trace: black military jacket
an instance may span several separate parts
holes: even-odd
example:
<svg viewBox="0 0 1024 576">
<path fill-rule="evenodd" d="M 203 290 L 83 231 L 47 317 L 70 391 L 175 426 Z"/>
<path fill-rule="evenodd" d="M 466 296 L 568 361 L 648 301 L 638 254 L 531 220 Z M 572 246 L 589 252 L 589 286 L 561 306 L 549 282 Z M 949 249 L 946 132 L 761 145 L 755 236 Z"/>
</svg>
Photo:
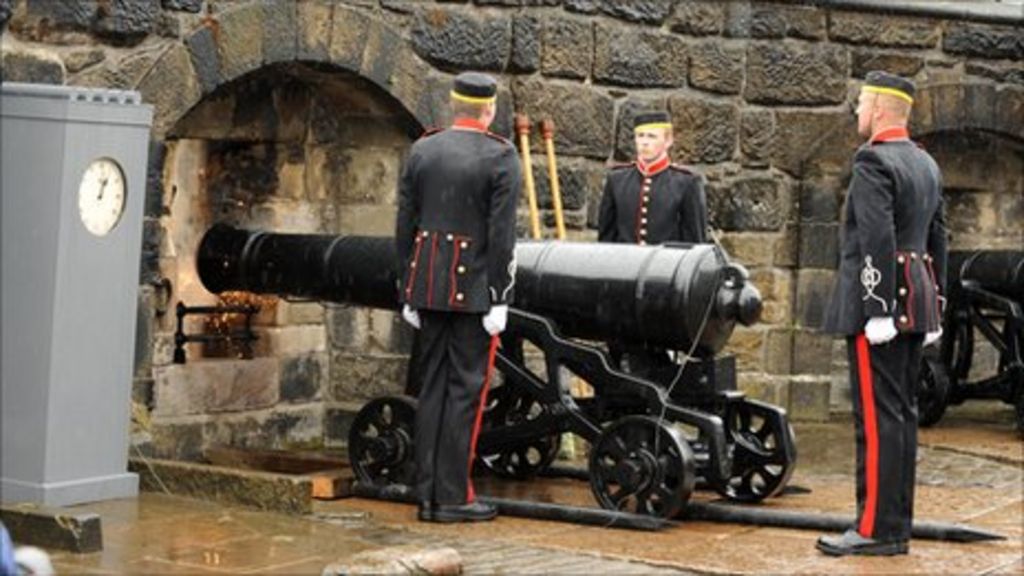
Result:
<svg viewBox="0 0 1024 576">
<path fill-rule="evenodd" d="M 932 157 L 908 139 L 904 129 L 891 129 L 880 134 L 856 152 L 847 196 L 842 237 L 841 259 L 836 282 L 826 313 L 824 328 L 826 332 L 848 335 L 861 333 L 868 318 L 892 316 L 900 333 L 922 333 L 936 330 L 940 324 L 944 292 L 947 245 L 940 171 Z"/>
<path fill-rule="evenodd" d="M 397 253 L 400 263 L 400 301 L 414 308 L 443 311 L 486 312 L 493 304 L 508 304 L 512 301 L 515 272 L 516 206 L 521 183 L 521 169 L 515 148 L 506 140 L 485 130 L 479 123 L 461 120 L 450 129 L 429 133 L 413 144 L 400 176 L 396 235 Z"/>
<path fill-rule="evenodd" d="M 682 167 L 673 165 L 666 159 L 645 167 L 636 162 L 614 166 L 608 173 L 600 206 L 598 226 L 598 241 L 646 244 L 658 244 L 671 241 L 695 243 L 706 242 L 706 201 L 701 178 Z"/>
</svg>

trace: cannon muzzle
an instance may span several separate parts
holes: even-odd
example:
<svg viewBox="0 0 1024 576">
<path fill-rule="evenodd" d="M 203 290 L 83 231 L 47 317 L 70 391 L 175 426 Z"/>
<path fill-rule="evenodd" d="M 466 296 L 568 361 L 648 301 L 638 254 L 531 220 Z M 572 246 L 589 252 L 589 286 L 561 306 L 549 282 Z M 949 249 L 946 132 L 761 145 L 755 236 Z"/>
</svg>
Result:
<svg viewBox="0 0 1024 576">
<path fill-rule="evenodd" d="M 514 306 L 550 318 L 565 335 L 599 340 L 618 339 L 687 351 L 692 348 L 700 356 L 712 356 L 723 348 L 737 321 L 747 326 L 759 321 L 762 306 L 760 294 L 741 265 L 729 262 L 723 251 L 712 245 L 689 245 L 639 246 L 620 244 L 553 242 L 519 242 L 516 249 L 517 268 Z M 206 233 L 198 249 L 197 268 L 201 282 L 213 293 L 235 290 L 392 309 L 398 308 L 398 264 L 393 238 L 380 237 L 286 234 L 243 230 L 217 224 Z"/>
</svg>

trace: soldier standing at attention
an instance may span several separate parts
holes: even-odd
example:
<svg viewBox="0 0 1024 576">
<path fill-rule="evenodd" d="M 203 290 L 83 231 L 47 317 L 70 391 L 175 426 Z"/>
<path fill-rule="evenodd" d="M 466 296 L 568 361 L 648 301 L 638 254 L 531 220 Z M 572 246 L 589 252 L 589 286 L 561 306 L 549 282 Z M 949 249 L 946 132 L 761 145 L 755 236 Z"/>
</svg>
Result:
<svg viewBox="0 0 1024 576">
<path fill-rule="evenodd" d="M 412 146 L 400 177 L 396 237 L 403 316 L 416 330 L 414 369 L 422 379 L 415 425 L 415 442 L 420 520 L 439 522 L 480 521 L 494 518 L 497 510 L 475 500 L 470 472 L 498 335 L 505 328 L 515 277 L 516 208 L 522 173 L 514 145 L 487 130 L 495 116 L 497 84 L 491 76 L 477 73 L 464 73 L 456 76 L 450 98 L 454 121 L 449 129 L 429 132 Z"/>
<path fill-rule="evenodd" d="M 869 72 L 857 104 L 858 132 L 869 141 L 856 151 L 846 201 L 840 266 L 824 324 L 825 332 L 842 335 L 847 339 L 856 436 L 856 473 L 857 523 L 840 536 L 822 536 L 816 544 L 827 555 L 891 555 L 908 553 L 913 511 L 917 433 L 916 385 L 922 347 L 940 338 L 941 303 L 947 253 L 940 171 L 934 159 L 909 139 L 907 125 L 915 89 L 910 81 L 886 72 Z"/>
<path fill-rule="evenodd" d="M 671 163 L 669 151 L 673 143 L 672 126 L 669 114 L 663 110 L 638 114 L 635 119 L 634 134 L 637 158 L 633 163 L 614 165 L 607 175 L 599 210 L 598 237 L 599 242 L 631 243 L 640 245 L 670 242 L 705 243 L 707 236 L 707 214 L 705 194 L 701 178 L 685 168 Z M 676 365 L 669 360 L 666 350 L 611 342 L 609 348 L 614 364 L 624 363 L 623 369 L 635 375 L 657 378 L 657 374 L 674 374 Z"/>
</svg>

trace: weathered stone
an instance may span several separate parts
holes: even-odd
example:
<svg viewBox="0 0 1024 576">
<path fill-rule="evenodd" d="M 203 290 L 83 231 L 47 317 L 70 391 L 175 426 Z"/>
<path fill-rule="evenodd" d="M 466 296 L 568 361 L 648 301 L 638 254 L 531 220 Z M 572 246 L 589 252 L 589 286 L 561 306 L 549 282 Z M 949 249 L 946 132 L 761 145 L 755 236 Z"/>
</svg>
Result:
<svg viewBox="0 0 1024 576">
<path fill-rule="evenodd" d="M 218 28 L 215 37 L 220 63 L 220 72 L 223 80 L 229 81 L 257 68 L 263 63 L 263 40 L 264 14 L 258 5 L 245 5 L 221 13 L 218 18 Z"/>
<path fill-rule="evenodd" d="M 398 182 L 401 160 L 400 151 L 395 149 L 365 148 L 328 149 L 328 156 L 335 165 L 330 169 L 335 172 L 335 177 L 330 179 L 333 196 L 340 204 L 365 203 L 392 204 L 395 198 L 395 183 Z"/>
<path fill-rule="evenodd" d="M 157 284 L 160 280 L 159 261 L 161 244 L 164 237 L 165 230 L 158 219 L 146 217 L 143 222 L 143 237 L 140 261 L 140 271 L 139 276 L 140 284 Z"/>
<path fill-rule="evenodd" d="M 155 389 L 155 405 L 154 416 L 161 417 L 248 410 L 273 406 L 278 400 L 278 360 L 269 358 L 257 358 L 243 361 L 209 361 L 184 365 L 177 364 L 154 369 Z"/>
<path fill-rule="evenodd" d="M 668 103 L 673 118 L 675 156 L 681 161 L 689 163 L 711 163 L 731 160 L 736 149 L 739 119 L 738 107 L 734 104 L 689 97 L 670 97 Z"/>
<path fill-rule="evenodd" d="M 593 77 L 598 81 L 615 85 L 645 87 L 667 87 L 682 86 L 687 76 L 687 51 L 685 42 L 674 36 L 598 25 L 595 32 L 596 44 Z"/>
<path fill-rule="evenodd" d="M 726 10 L 723 34 L 728 37 L 735 38 L 748 38 L 750 35 L 750 31 L 753 12 L 752 7 L 748 1 L 730 2 L 726 4 Z"/>
<path fill-rule="evenodd" d="M 322 2 L 298 2 L 297 7 L 297 50 L 299 58 L 316 61 L 327 61 L 332 39 L 332 27 L 334 7 L 330 4 Z"/>
<path fill-rule="evenodd" d="M 85 50 L 80 50 L 72 52 L 64 58 L 64 64 L 68 73 L 76 73 L 88 67 L 103 61 L 106 57 L 105 51 L 98 49 L 89 49 Z"/>
<path fill-rule="evenodd" d="M 188 110 L 198 101 L 201 95 L 199 84 L 192 68 L 188 51 L 183 45 L 176 45 L 167 50 L 137 87 L 144 101 L 154 106 L 155 111 L 153 137 L 159 137 Z"/>
<path fill-rule="evenodd" d="M 520 111 L 535 119 L 551 118 L 558 128 L 554 136 L 555 149 L 561 154 L 585 156 L 602 159 L 607 157 L 612 145 L 614 109 L 613 101 L 602 92 L 586 87 L 549 84 L 535 80 L 516 80 L 513 85 L 513 92 Z"/>
<path fill-rule="evenodd" d="M 326 357 L 320 354 L 314 355 L 305 355 L 284 360 L 281 365 L 280 378 L 280 390 L 279 397 L 282 402 L 307 402 L 317 399 L 324 377 Z"/>
<path fill-rule="evenodd" d="M 748 328 L 739 325 L 733 332 L 725 348 L 725 353 L 736 356 L 737 370 L 741 372 L 763 370 L 764 354 L 764 343 L 767 331 L 759 327 Z"/>
<path fill-rule="evenodd" d="M 508 59 L 511 45 L 511 36 L 509 19 L 502 17 L 472 16 L 463 13 L 437 8 L 428 8 L 418 14 L 412 28 L 412 45 L 417 54 L 440 67 L 460 69 L 492 70 L 497 71 L 503 69 Z"/>
<path fill-rule="evenodd" d="M 977 129 L 989 131 L 1001 128 L 1005 121 L 996 114 L 997 96 L 996 87 L 989 84 L 962 84 L 963 95 L 962 100 L 963 104 L 962 108 L 963 128 Z"/>
<path fill-rule="evenodd" d="M 787 36 L 811 40 L 820 40 L 825 38 L 827 33 L 826 12 L 815 6 L 775 6 L 771 8 L 777 10 L 783 15 L 787 23 Z"/>
<path fill-rule="evenodd" d="M 381 396 L 399 393 L 405 388 L 408 360 L 405 356 L 386 356 L 362 354 L 355 355 L 332 351 L 330 367 L 330 388 L 333 399 L 346 401 L 359 400 L 367 400 Z"/>
<path fill-rule="evenodd" d="M 263 58 L 264 63 L 271 63 L 294 60 L 297 52 L 297 8 L 295 3 L 287 2 L 268 2 L 263 4 L 263 19 L 264 24 L 262 32 Z"/>
<path fill-rule="evenodd" d="M 101 519 L 99 515 L 94 513 L 57 508 L 49 508 L 12 503 L 0 507 L 0 519 L 8 533 L 4 535 L 6 541 L 8 537 L 20 546 L 30 546 L 41 547 L 51 551 L 68 551 L 79 554 L 99 552 L 103 550 Z M 19 573 L 23 570 L 19 566 L 14 573 Z M 13 554 L 9 549 L 5 554 Z"/>
<path fill-rule="evenodd" d="M 668 22 L 670 30 L 677 33 L 698 36 L 719 34 L 724 26 L 726 4 L 706 2 L 678 2 Z"/>
<path fill-rule="evenodd" d="M 740 147 L 742 154 L 742 162 L 744 166 L 755 167 L 763 167 L 769 164 L 775 127 L 775 120 L 774 113 L 768 109 L 746 109 L 741 113 L 740 128 Z"/>
<path fill-rule="evenodd" d="M 322 576 L 346 576 L 352 574 L 388 574 L 392 575 L 413 574 L 425 574 L 435 576 L 455 576 L 462 574 L 463 566 L 462 558 L 454 548 L 423 549 L 420 545 L 402 545 L 361 552 L 344 561 L 326 566 L 322 572 Z"/>
<path fill-rule="evenodd" d="M 833 223 L 838 221 L 841 202 L 842 187 L 838 179 L 808 179 L 800 183 L 800 217 L 801 223 Z"/>
<path fill-rule="evenodd" d="M 967 74 L 979 76 L 1001 82 L 1005 82 L 1013 84 L 1024 85 L 1024 68 L 1018 65 L 1008 64 L 1004 65 L 982 61 L 976 61 L 970 60 L 965 63 L 965 70 Z"/>
<path fill-rule="evenodd" d="M 829 37 L 834 41 L 869 45 L 906 48 L 931 48 L 936 46 L 941 34 L 941 23 L 935 20 L 909 17 L 902 17 L 885 14 L 874 14 L 835 11 L 830 14 Z"/>
<path fill-rule="evenodd" d="M 855 118 L 849 113 L 837 112 L 783 111 L 776 111 L 776 134 L 773 145 L 772 161 L 773 165 L 791 174 L 804 177 L 842 173 L 848 166 L 852 152 L 860 144 L 855 127 Z"/>
<path fill-rule="evenodd" d="M 1021 61 L 1024 57 L 1024 28 L 1020 27 L 986 25 L 968 22 L 950 22 L 946 29 L 942 45 L 943 50 L 952 54 L 956 54 L 994 59 L 1011 59 Z"/>
<path fill-rule="evenodd" d="M 541 56 L 541 23 L 538 18 L 531 16 L 515 16 L 512 20 L 512 28 L 513 42 L 509 65 L 509 71 L 527 73 L 536 71 L 540 68 Z"/>
<path fill-rule="evenodd" d="M 543 53 L 541 68 L 544 75 L 580 79 L 586 78 L 590 73 L 593 35 L 591 25 L 588 21 L 563 18 L 553 18 L 545 21 L 543 27 Z"/>
<path fill-rule="evenodd" d="M 719 239 L 723 247 L 732 259 L 748 267 L 761 266 L 783 266 L 787 247 L 791 242 L 785 233 L 741 232 L 726 232 L 720 235 Z"/>
<path fill-rule="evenodd" d="M 689 74 L 689 82 L 693 87 L 724 94 L 738 94 L 743 84 L 744 52 L 741 48 L 726 47 L 721 42 L 706 42 L 696 46 L 691 50 Z"/>
<path fill-rule="evenodd" d="M 651 98 L 629 97 L 620 104 L 616 124 L 616 133 L 614 159 L 622 161 L 630 161 L 636 157 L 634 130 L 636 114 L 646 111 L 666 109 L 666 101 L 662 98 Z"/>
<path fill-rule="evenodd" d="M 883 70 L 895 74 L 907 77 L 914 77 L 924 66 L 924 58 L 904 52 L 882 52 L 864 49 L 856 49 L 852 51 L 851 72 L 854 77 L 864 78 L 868 72 L 875 70 Z"/>
<path fill-rule="evenodd" d="M 842 103 L 846 98 L 848 70 L 847 58 L 844 48 L 827 45 L 805 46 L 782 44 L 750 43 L 747 49 L 747 79 L 744 97 L 751 102 L 771 104 L 798 104 L 809 105 Z"/>
<path fill-rule="evenodd" d="M 787 186 L 779 179 L 763 176 L 751 176 L 724 183 L 708 184 L 708 201 L 709 217 L 714 227 L 729 231 L 763 231 L 780 230 L 787 218 L 790 211 L 789 205 L 792 201 Z"/>
<path fill-rule="evenodd" d="M 671 11 L 673 2 L 669 0 L 633 0 L 629 2 L 623 2 L 619 0 L 564 0 L 564 5 L 567 11 L 593 14 L 599 11 L 610 16 L 632 22 L 648 24 L 661 24 Z"/>
<path fill-rule="evenodd" d="M 10 18 L 12 11 L 12 4 L 14 0 L 0 0 L 0 31 L 4 28 Z"/>
<path fill-rule="evenodd" d="M 196 461 L 201 459 L 204 446 L 203 427 L 203 422 L 187 422 L 183 423 L 165 422 L 155 418 L 150 428 L 151 440 L 148 445 L 147 457 L 164 458 L 173 460 Z"/>
<path fill-rule="evenodd" d="M 793 359 L 793 374 L 829 374 L 832 369 L 832 358 L 833 336 L 829 334 L 824 334 L 817 330 L 794 330 Z"/>
<path fill-rule="evenodd" d="M 791 380 L 789 384 L 789 400 L 787 413 L 793 421 L 824 421 L 829 419 L 830 379 L 826 378 L 818 378 L 798 377 Z"/>
<path fill-rule="evenodd" d="M 361 407 L 361 403 L 342 403 L 338 404 L 332 404 L 325 409 L 325 422 L 324 426 L 325 442 L 326 446 L 334 446 L 347 444 L 349 434 L 356 415 Z"/>
<path fill-rule="evenodd" d="M 85 30 L 90 28 L 98 12 L 95 0 L 66 0 L 58 2 L 51 0 L 25 0 L 26 15 L 31 18 L 42 18 L 46 20 L 47 26 L 59 29 L 66 29 Z"/>
<path fill-rule="evenodd" d="M 830 297 L 835 272 L 823 270 L 797 270 L 796 306 L 796 317 L 798 326 L 813 329 L 820 328 L 823 322 L 825 309 Z"/>
<path fill-rule="evenodd" d="M 557 161 L 559 185 L 563 210 L 568 211 L 580 210 L 586 206 L 588 193 L 596 189 L 601 189 L 605 171 L 605 167 L 596 162 L 573 158 L 560 158 Z M 547 163 L 543 158 L 539 158 L 533 165 L 535 187 L 539 208 L 544 209 L 553 208 L 550 180 Z"/>
<path fill-rule="evenodd" d="M 788 29 L 788 24 L 784 14 L 774 7 L 764 6 L 758 6 L 751 9 L 749 20 L 749 36 L 755 38 L 781 38 L 785 37 Z"/>
<path fill-rule="evenodd" d="M 65 72 L 63 64 L 53 55 L 47 52 L 27 51 L 10 51 L 4 50 L 0 55 L 0 70 L 3 82 L 18 82 L 63 85 L 65 81 Z"/>
<path fill-rule="evenodd" d="M 190 12 L 195 13 L 199 13 L 202 7 L 204 0 L 162 0 L 162 5 L 164 9 Z"/>
<path fill-rule="evenodd" d="M 999 131 L 1012 136 L 1020 140 L 1024 140 L 1024 89 L 1008 87 L 999 91 L 996 107 L 995 117 L 1000 119 Z"/>
<path fill-rule="evenodd" d="M 760 268 L 751 270 L 750 275 L 751 282 L 761 291 L 764 306 L 761 319 L 762 323 L 769 324 L 788 324 L 792 318 L 792 272 L 779 268 Z"/>
<path fill-rule="evenodd" d="M 140 41 L 152 31 L 155 22 L 160 12 L 159 0 L 108 0 L 107 2 L 97 3 L 96 18 L 94 25 L 94 30 L 97 35 L 108 38 L 115 43 L 135 43 Z"/>
<path fill-rule="evenodd" d="M 794 349 L 792 330 L 788 328 L 769 329 L 766 333 L 764 352 L 764 361 L 763 370 L 770 374 L 791 374 L 792 366 L 793 347 Z"/>
<path fill-rule="evenodd" d="M 839 254 L 839 228 L 837 224 L 818 224 L 802 223 L 800 231 L 799 263 L 802 268 L 819 268 L 834 269 L 838 266 Z"/>
<path fill-rule="evenodd" d="M 201 26 L 185 39 L 185 45 L 188 49 L 189 55 L 199 83 L 204 94 L 210 93 L 218 87 L 221 81 L 220 70 L 220 63 L 213 30 L 210 26 Z"/>
<path fill-rule="evenodd" d="M 789 376 L 771 376 L 753 373 L 740 373 L 738 377 L 738 389 L 745 393 L 747 397 L 786 408 L 789 404 Z"/>
</svg>

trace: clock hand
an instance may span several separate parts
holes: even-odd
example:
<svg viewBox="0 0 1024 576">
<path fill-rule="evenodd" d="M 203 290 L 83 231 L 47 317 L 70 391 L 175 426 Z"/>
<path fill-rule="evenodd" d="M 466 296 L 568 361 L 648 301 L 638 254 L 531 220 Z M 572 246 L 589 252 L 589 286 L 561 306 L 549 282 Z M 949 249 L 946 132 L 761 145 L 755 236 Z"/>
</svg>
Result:
<svg viewBox="0 0 1024 576">
<path fill-rule="evenodd" d="M 100 201 L 102 200 L 105 189 L 105 187 L 107 184 L 108 179 L 104 177 L 101 181 L 101 185 L 98 196 L 97 195 L 97 200 Z"/>
</svg>

